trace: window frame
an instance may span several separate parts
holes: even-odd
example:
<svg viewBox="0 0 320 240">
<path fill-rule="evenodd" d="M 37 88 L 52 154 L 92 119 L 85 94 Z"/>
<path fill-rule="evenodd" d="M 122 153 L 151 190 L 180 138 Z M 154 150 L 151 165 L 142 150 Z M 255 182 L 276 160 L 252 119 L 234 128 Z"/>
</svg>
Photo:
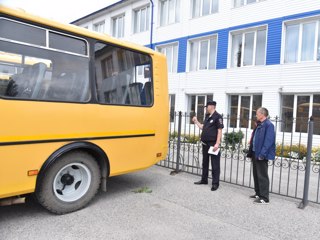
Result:
<svg viewBox="0 0 320 240">
<path fill-rule="evenodd" d="M 203 1 L 205 0 L 191 0 L 191 19 L 199 18 L 205 16 L 211 15 L 214 14 L 219 13 L 220 5 L 220 0 L 210 0 L 209 13 L 207 14 L 203 14 L 204 9 L 203 6 Z M 200 1 L 199 13 L 198 17 L 196 14 L 194 14 L 195 3 L 196 1 Z M 217 1 L 218 5 L 218 8 L 216 12 L 212 12 L 213 1 Z"/>
<path fill-rule="evenodd" d="M 286 120 L 282 118 L 283 112 L 283 96 L 293 96 L 293 110 L 291 118 L 292 118 L 292 127 L 290 131 L 284 131 L 284 130 L 281 124 L 279 124 L 279 131 L 284 133 L 307 134 L 307 129 L 308 125 L 307 124 L 310 117 L 311 116 L 313 116 L 314 98 L 315 94 L 316 95 L 320 96 L 320 92 L 318 93 L 282 93 L 280 99 L 280 120 L 282 121 Z M 297 123 L 298 105 L 298 97 L 309 97 L 309 100 L 308 119 L 305 126 L 306 127 L 306 131 L 298 131 L 297 128 Z M 313 134 L 320 135 L 320 130 L 319 133 L 315 133 Z"/>
<path fill-rule="evenodd" d="M 252 113 L 257 109 L 253 109 L 253 97 L 256 96 L 261 96 L 261 104 L 262 106 L 263 98 L 263 94 L 261 93 L 239 94 L 235 93 L 236 94 L 229 93 L 228 96 L 228 103 L 229 107 L 228 110 L 228 114 L 230 117 L 229 126 L 227 127 L 238 129 L 252 129 L 253 123 L 252 125 L 254 118 L 255 120 L 255 115 L 254 117 Z M 241 103 L 242 97 L 250 97 L 249 116 L 248 122 L 248 126 L 246 127 L 242 127 L 241 124 Z M 232 96 L 236 96 L 238 97 L 237 112 L 236 119 L 236 123 L 234 127 L 232 126 L 231 125 L 231 117 L 232 119 L 231 112 L 231 98 Z"/>
<path fill-rule="evenodd" d="M 93 23 L 93 31 L 95 31 L 101 33 L 105 33 L 105 20 L 101 20 L 103 21 L 99 21 L 95 23 Z M 100 30 L 101 26 L 103 26 L 102 31 Z"/>
<path fill-rule="evenodd" d="M 295 64 L 312 62 L 316 62 L 320 61 L 320 49 L 318 49 L 320 46 L 320 17 L 319 15 L 315 17 L 302 18 L 283 22 L 283 24 L 282 29 L 283 29 L 282 33 L 281 58 L 281 64 Z M 298 38 L 298 47 L 297 60 L 293 62 L 287 62 L 286 59 L 286 49 L 287 31 L 287 27 L 290 26 L 295 26 L 293 25 L 298 25 L 299 29 Z M 313 58 L 312 60 L 302 60 L 302 54 L 303 36 L 304 24 L 308 24 L 309 23 L 315 23 L 314 41 Z"/>
<path fill-rule="evenodd" d="M 233 31 L 229 33 L 230 43 L 228 47 L 229 49 L 229 55 L 228 68 L 232 68 L 236 69 L 237 68 L 247 67 L 262 66 L 266 66 L 267 56 L 268 34 L 268 25 L 259 25 L 261 26 L 257 26 L 250 28 L 242 29 Z M 250 65 L 244 65 L 245 45 L 245 35 L 250 33 L 254 33 L 254 38 L 252 58 L 252 64 Z M 265 36 L 264 57 L 264 63 L 262 64 L 256 64 L 257 56 L 257 47 L 258 31 L 265 31 Z M 233 61 L 234 57 L 233 52 L 233 43 L 234 39 L 233 37 L 241 34 L 241 40 L 242 44 L 241 49 L 241 59 L 240 66 L 238 66 L 238 61 L 234 62 Z"/>
<path fill-rule="evenodd" d="M 213 34 L 213 35 L 197 38 L 189 39 L 188 42 L 188 72 L 205 71 L 215 70 L 217 69 L 217 65 L 218 45 L 218 34 Z M 207 58 L 206 64 L 207 68 L 205 69 L 200 69 L 201 53 L 201 48 L 200 46 L 202 42 L 208 42 L 208 46 L 206 58 Z M 214 52 L 215 50 L 214 59 L 214 68 L 210 68 L 210 52 L 211 46 L 210 42 L 211 40 L 215 40 L 215 47 Z M 197 48 L 197 60 L 195 69 L 193 69 L 192 62 L 194 58 L 192 58 L 193 48 L 192 44 L 196 44 L 195 43 L 198 45 Z"/>
<path fill-rule="evenodd" d="M 145 5 L 145 6 L 138 8 L 134 9 L 133 12 L 133 20 L 134 18 L 133 25 L 133 34 L 135 34 L 143 32 L 149 31 L 150 27 L 150 19 L 151 21 L 150 13 L 151 13 L 150 9 L 150 5 Z M 145 21 L 144 26 L 144 30 L 141 30 L 141 14 L 142 10 L 146 10 Z M 137 19 L 136 14 L 138 11 L 139 13 L 139 19 Z M 138 26 L 139 29 L 136 29 L 136 26 Z"/>
<path fill-rule="evenodd" d="M 1 41 L 16 45 L 19 47 L 25 47 L 30 49 L 34 49 L 40 51 L 47 51 L 51 56 L 50 52 L 54 52 L 60 54 L 66 54 L 72 57 L 76 57 L 81 58 L 87 60 L 88 74 L 88 99 L 82 100 L 58 99 L 47 98 L 43 96 L 41 97 L 25 97 L 5 96 L 7 95 L 0 96 L 0 98 L 13 100 L 32 101 L 46 102 L 69 103 L 87 103 L 91 101 L 92 97 L 92 90 L 90 80 L 90 54 L 89 56 L 90 48 L 89 40 L 84 37 L 79 37 L 76 35 L 69 34 L 65 32 L 55 30 L 48 27 L 42 27 L 35 24 L 31 24 L 21 21 L 17 21 L 13 19 L 5 17 L 0 17 L 2 19 L 31 27 L 41 29 L 45 31 L 45 36 L 46 42 L 45 46 L 30 43 L 12 39 L 6 38 L 1 38 Z M 50 33 L 56 34 L 60 36 L 79 40 L 85 43 L 86 50 L 86 54 L 82 54 L 70 51 L 57 48 L 50 47 Z M 24 53 L 15 54 L 17 55 L 21 55 L 22 62 L 13 67 L 23 66 L 27 66 L 25 62 L 25 58 L 35 59 L 39 59 L 51 61 L 51 65 L 53 59 L 45 59 L 41 57 L 33 55 L 34 56 L 29 56 Z M 50 76 L 52 77 L 53 66 L 48 66 L 46 71 L 50 72 Z M 38 54 L 43 56 L 43 53 Z M 41 61 L 37 63 L 42 63 Z M 48 89 L 44 90 L 47 91 Z"/>
<path fill-rule="evenodd" d="M 190 116 L 190 124 L 194 124 L 193 120 L 192 122 L 192 118 L 195 114 L 198 118 L 199 123 L 203 123 L 203 121 L 206 115 L 206 108 L 203 106 L 202 105 L 203 111 L 203 119 L 199 118 L 198 114 L 197 114 L 199 111 L 199 97 L 204 97 L 204 106 L 208 101 L 208 97 L 210 102 L 211 100 L 212 102 L 214 95 L 213 93 L 199 93 L 195 94 L 189 94 L 187 95 L 188 99 L 188 112 Z M 195 97 L 195 108 L 193 112 L 192 110 L 192 98 Z M 201 112 L 201 109 L 200 110 Z"/>
<path fill-rule="evenodd" d="M 125 29 L 125 13 L 111 17 L 113 18 L 110 19 L 112 19 L 111 23 L 112 27 L 112 36 L 116 38 L 122 38 L 124 37 Z M 119 20 L 122 19 L 122 30 L 120 34 L 119 27 Z M 116 28 L 116 32 L 115 30 Z"/>
<path fill-rule="evenodd" d="M 175 120 L 175 108 L 176 98 L 176 94 L 172 93 L 174 94 L 169 94 L 169 107 L 170 121 L 172 124 Z"/>
<path fill-rule="evenodd" d="M 168 73 L 177 73 L 178 69 L 178 65 L 179 49 L 179 42 L 174 42 L 169 44 L 163 45 L 157 45 L 156 47 L 157 51 L 165 55 L 168 57 L 166 53 L 167 53 L 167 48 L 171 48 L 173 53 L 171 58 L 170 65 L 169 67 L 169 63 L 168 66 Z M 175 53 L 174 48 L 176 48 L 176 56 L 173 54 Z M 165 50 L 165 53 L 162 52 L 162 50 Z M 168 63 L 168 61 L 166 62 Z"/>
<path fill-rule="evenodd" d="M 179 12 L 180 10 L 181 0 L 159 0 L 159 27 L 163 27 L 166 26 L 180 22 L 180 17 L 181 17 Z M 173 12 L 174 16 L 171 16 L 174 21 L 170 22 L 170 1 L 174 1 L 174 8 Z M 165 16 L 164 14 L 162 6 L 166 1 L 167 3 L 165 11 Z M 166 17 L 165 18 L 165 19 L 162 18 Z"/>
<path fill-rule="evenodd" d="M 236 6 L 236 1 L 238 0 L 233 0 L 233 8 L 238 8 L 253 4 L 265 1 L 266 0 L 255 0 L 255 2 L 248 3 L 247 0 L 243 0 L 243 4 L 240 4 L 240 6 Z"/>
<path fill-rule="evenodd" d="M 136 54 L 147 55 L 150 59 L 150 70 L 149 75 L 150 73 L 151 91 L 151 96 L 152 98 L 150 103 L 148 104 L 137 104 L 115 103 L 109 103 L 99 100 L 99 92 L 100 90 L 98 86 L 98 82 L 96 76 L 93 81 L 92 79 L 92 84 L 95 85 L 93 89 L 97 104 L 111 106 L 135 107 L 139 107 L 150 108 L 154 106 L 155 96 L 154 83 L 153 70 L 153 60 L 150 54 L 149 54 L 145 52 L 141 52 L 134 49 L 129 48 L 111 43 L 95 39 L 94 38 L 93 49 L 96 44 L 103 44 L 116 48 L 126 51 L 129 51 Z M 135 79 L 136 81 L 132 83 L 134 83 L 138 81 L 139 75 L 137 71 L 136 70 L 135 73 Z M 96 63 L 96 58 L 94 53 L 93 60 L 95 66 Z M 95 77 L 96 75 L 96 71 L 94 66 L 92 72 L 93 70 Z M 142 65 L 136 65 L 137 70 L 139 66 L 144 66 Z M 114 68 L 114 64 L 112 67 Z"/>
</svg>

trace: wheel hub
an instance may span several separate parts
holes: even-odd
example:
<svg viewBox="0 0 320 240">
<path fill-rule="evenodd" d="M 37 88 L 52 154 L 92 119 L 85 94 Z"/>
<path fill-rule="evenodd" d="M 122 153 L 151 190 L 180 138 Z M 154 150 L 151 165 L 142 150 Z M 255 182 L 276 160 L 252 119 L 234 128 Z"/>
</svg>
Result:
<svg viewBox="0 0 320 240">
<path fill-rule="evenodd" d="M 61 178 L 61 183 L 64 185 L 69 185 L 73 184 L 74 180 L 74 177 L 71 175 L 67 173 L 68 174 L 64 174 Z"/>
</svg>

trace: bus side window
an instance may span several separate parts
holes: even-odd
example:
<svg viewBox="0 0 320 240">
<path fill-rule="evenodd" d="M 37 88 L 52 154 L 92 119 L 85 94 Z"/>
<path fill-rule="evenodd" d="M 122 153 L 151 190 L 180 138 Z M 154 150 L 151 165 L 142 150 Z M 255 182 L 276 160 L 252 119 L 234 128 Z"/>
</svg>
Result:
<svg viewBox="0 0 320 240">
<path fill-rule="evenodd" d="M 143 54 L 126 49 L 102 43 L 96 43 L 95 48 L 95 62 L 97 93 L 99 102 L 106 104 L 133 105 L 138 106 L 150 106 L 153 100 L 152 87 L 152 77 L 149 70 L 151 62 L 151 58 L 148 54 Z M 149 82 L 144 87 L 144 83 L 149 81 Z M 142 69 L 146 70 L 142 75 Z"/>
</svg>

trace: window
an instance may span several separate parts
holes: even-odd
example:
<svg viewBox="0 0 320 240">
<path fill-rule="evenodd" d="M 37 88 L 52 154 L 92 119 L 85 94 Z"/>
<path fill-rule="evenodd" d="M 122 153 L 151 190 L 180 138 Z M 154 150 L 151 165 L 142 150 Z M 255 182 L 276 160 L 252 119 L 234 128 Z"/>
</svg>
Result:
<svg viewBox="0 0 320 240">
<path fill-rule="evenodd" d="M 89 74 L 89 59 L 87 55 L 87 43 L 82 39 L 75 38 L 58 33 L 43 29 L 38 30 L 32 32 L 33 36 L 22 39 L 15 37 L 15 31 L 11 31 L 11 33 L 3 32 L 1 30 L 6 29 L 11 26 L 11 21 L 7 21 L 2 22 L 0 34 L 0 97 L 29 100 L 28 99 L 35 100 L 73 102 L 87 102 L 90 97 Z M 15 23 L 20 36 L 28 36 L 33 27 L 29 26 L 25 28 L 25 24 Z M 12 40 L 21 41 L 21 43 L 10 41 Z M 45 43 L 46 48 L 43 48 L 43 43 Z M 33 38 L 38 40 L 33 42 Z M 22 44 L 28 43 L 33 45 Z M 43 35 L 45 32 L 49 33 Z"/>
<path fill-rule="evenodd" d="M 258 2 L 264 1 L 266 0 L 234 0 L 234 7 L 237 8 L 235 7 L 240 7 L 245 5 Z"/>
<path fill-rule="evenodd" d="M 18 23 L 14 21 L 6 19 L 0 18 L 0 26 L 1 24 L 0 32 L 0 36 L 4 38 L 16 41 L 22 42 L 39 46 L 46 46 L 46 31 L 47 30 L 36 27 L 25 24 Z"/>
<path fill-rule="evenodd" d="M 264 65 L 266 56 L 266 28 L 260 28 L 259 29 L 238 33 L 233 33 L 232 36 L 231 63 L 231 67 L 241 67 L 245 66 Z"/>
<path fill-rule="evenodd" d="M 125 16 L 123 15 L 116 17 L 112 19 L 112 36 L 117 38 L 121 38 L 124 37 L 124 20 Z"/>
<path fill-rule="evenodd" d="M 190 124 L 193 124 L 192 117 L 196 115 L 199 121 L 199 122 L 203 123 L 203 121 L 205 117 L 206 110 L 204 106 L 208 101 L 212 101 L 213 99 L 213 95 L 211 94 L 212 95 L 207 94 L 209 95 L 190 95 L 189 98 L 189 104 L 190 120 Z"/>
<path fill-rule="evenodd" d="M 180 0 L 160 0 L 160 26 L 164 26 L 170 24 L 179 22 L 180 18 Z"/>
<path fill-rule="evenodd" d="M 235 128 L 249 128 L 253 129 L 254 127 L 254 120 L 256 116 L 256 111 L 262 104 L 262 95 L 230 95 L 230 100 L 229 98 L 230 104 L 229 114 L 230 116 L 230 127 Z"/>
<path fill-rule="evenodd" d="M 78 39 L 52 32 L 50 32 L 49 35 L 49 47 L 52 48 L 61 50 L 71 52 L 78 54 L 87 55 L 86 41 Z"/>
<path fill-rule="evenodd" d="M 170 118 L 170 122 L 174 122 L 175 112 L 175 94 L 170 94 L 169 97 L 169 104 Z"/>
<path fill-rule="evenodd" d="M 282 95 L 281 118 L 281 131 L 286 132 L 298 132 L 307 133 L 309 117 L 312 116 L 314 117 L 314 134 L 320 135 L 320 94 L 309 94 L 307 95 Z"/>
<path fill-rule="evenodd" d="M 99 102 L 106 104 L 149 106 L 153 104 L 153 90 L 151 78 L 152 75 L 150 71 L 151 64 L 151 60 L 150 56 L 102 43 L 96 43 L 95 48 L 95 64 L 97 88 Z M 144 70 L 143 76 L 138 74 L 139 67 Z"/>
<path fill-rule="evenodd" d="M 161 46 L 157 48 L 159 52 L 164 53 L 162 54 L 166 55 L 167 59 L 168 72 L 173 73 L 177 72 L 177 68 L 178 52 L 178 44 L 172 44 L 174 45 L 162 46 Z"/>
<path fill-rule="evenodd" d="M 134 11 L 134 33 L 137 33 L 147 31 L 149 30 L 150 20 L 150 7 L 148 6 L 145 7 Z"/>
<path fill-rule="evenodd" d="M 294 63 L 308 61 L 320 61 L 320 21 L 318 20 L 311 21 L 300 23 L 288 23 L 286 24 L 284 59 L 284 63 Z"/>
<path fill-rule="evenodd" d="M 105 31 L 105 21 L 104 21 L 97 23 L 93 25 L 93 30 L 100 33 L 104 33 Z"/>
<path fill-rule="evenodd" d="M 192 0 L 192 18 L 194 18 L 211 14 L 216 13 L 218 12 L 219 8 L 219 0 Z"/>
<path fill-rule="evenodd" d="M 217 45 L 217 36 L 214 35 L 209 38 L 203 39 L 191 40 L 190 43 L 190 63 L 189 70 L 192 71 L 205 70 L 212 69 L 216 69 L 216 65 Z"/>
</svg>

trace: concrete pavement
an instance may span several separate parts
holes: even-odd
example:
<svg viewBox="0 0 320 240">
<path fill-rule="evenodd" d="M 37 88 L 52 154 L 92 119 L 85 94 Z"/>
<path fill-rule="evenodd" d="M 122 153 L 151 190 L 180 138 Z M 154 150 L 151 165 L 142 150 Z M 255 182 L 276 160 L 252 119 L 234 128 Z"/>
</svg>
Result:
<svg viewBox="0 0 320 240">
<path fill-rule="evenodd" d="M 199 180 L 199 177 L 186 173 L 180 173 L 176 175 L 170 175 L 171 169 L 155 166 L 147 170 L 121 176 L 110 178 L 107 193 L 99 193 L 92 202 L 84 209 L 77 212 L 61 216 L 52 215 L 36 204 L 29 204 L 0 207 L 0 240 L 27 239 L 145 239 L 157 239 L 161 240 L 174 239 L 268 239 L 320 239 L 319 227 L 320 213 L 320 206 L 312 203 L 303 210 L 296 208 L 301 201 L 272 194 L 270 194 L 270 204 L 262 206 L 253 204 L 248 196 L 254 193 L 252 189 L 221 182 L 219 189 L 214 192 L 210 191 L 211 185 L 194 185 L 193 182 Z M 148 187 L 153 193 L 134 193 L 134 191 L 143 187 Z"/>
</svg>

